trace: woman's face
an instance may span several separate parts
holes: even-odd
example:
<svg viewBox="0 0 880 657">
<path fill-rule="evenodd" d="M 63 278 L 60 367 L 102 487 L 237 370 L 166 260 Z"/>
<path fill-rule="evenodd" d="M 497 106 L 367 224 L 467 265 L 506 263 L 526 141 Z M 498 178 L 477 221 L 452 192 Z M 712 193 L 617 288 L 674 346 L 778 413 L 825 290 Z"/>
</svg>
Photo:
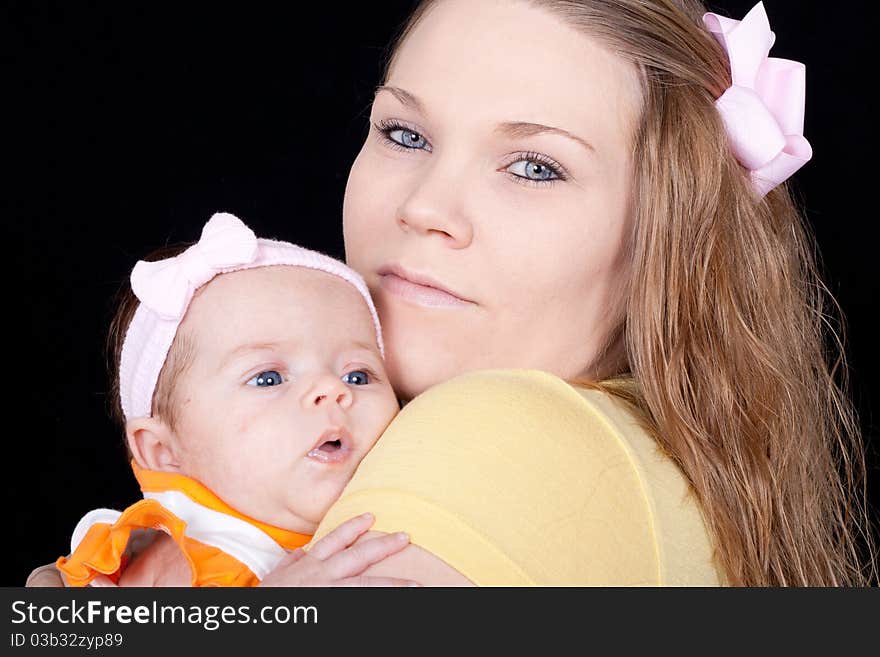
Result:
<svg viewBox="0 0 880 657">
<path fill-rule="evenodd" d="M 547 370 L 565 378 L 589 374 L 609 332 L 619 323 L 630 221 L 631 141 L 641 99 L 636 70 L 551 14 L 521 2 L 490 0 L 442 0 L 425 16 L 403 44 L 384 87 L 378 90 L 372 107 L 370 131 L 349 175 L 344 204 L 344 233 L 347 262 L 364 276 L 376 300 L 385 335 L 389 376 L 403 399 L 410 398 L 432 385 L 470 370 L 488 368 L 533 368 Z"/>
</svg>

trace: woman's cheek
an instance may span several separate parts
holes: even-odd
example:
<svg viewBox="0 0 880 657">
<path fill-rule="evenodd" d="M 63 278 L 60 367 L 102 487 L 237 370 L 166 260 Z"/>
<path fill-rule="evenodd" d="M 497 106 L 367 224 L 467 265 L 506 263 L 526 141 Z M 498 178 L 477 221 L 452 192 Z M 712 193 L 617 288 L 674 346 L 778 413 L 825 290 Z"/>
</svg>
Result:
<svg viewBox="0 0 880 657">
<path fill-rule="evenodd" d="M 361 175 L 356 163 L 352 168 L 345 191 L 343 209 L 343 237 L 347 264 L 362 274 L 364 273 L 361 269 L 361 256 L 367 245 L 363 243 L 362 237 L 366 231 L 364 225 L 372 213 L 367 204 L 368 200 L 362 192 L 359 179 Z"/>
<path fill-rule="evenodd" d="M 390 174 L 382 169 L 382 163 L 373 163 L 374 158 L 362 151 L 352 166 L 345 192 L 343 208 L 343 234 L 348 264 L 357 270 L 371 246 L 375 246 L 376 233 L 385 221 L 393 223 L 393 214 L 387 187 Z"/>
</svg>

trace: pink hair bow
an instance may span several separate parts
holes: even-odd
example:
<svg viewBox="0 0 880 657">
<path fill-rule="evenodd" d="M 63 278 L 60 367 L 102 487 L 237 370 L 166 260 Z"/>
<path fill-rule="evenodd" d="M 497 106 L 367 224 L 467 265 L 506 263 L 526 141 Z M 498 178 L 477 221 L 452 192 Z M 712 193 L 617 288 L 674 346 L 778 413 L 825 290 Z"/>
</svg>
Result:
<svg viewBox="0 0 880 657">
<path fill-rule="evenodd" d="M 232 268 L 252 262 L 257 254 L 258 245 L 256 236 L 243 222 L 233 215 L 225 213 L 215 213 L 204 227 L 199 241 L 177 256 L 154 262 L 140 261 L 135 265 L 131 275 L 132 290 L 144 306 L 148 307 L 164 319 L 174 320 L 182 318 L 195 290 L 228 268 Z"/>
<path fill-rule="evenodd" d="M 730 60 L 732 85 L 716 102 L 737 160 L 750 171 L 754 187 L 761 197 L 798 171 L 812 156 L 812 148 L 803 135 L 805 103 L 805 65 L 796 61 L 767 57 L 775 41 L 763 3 L 759 2 L 740 22 L 711 13 L 705 13 L 703 21 L 715 38 L 725 49 Z"/>
</svg>

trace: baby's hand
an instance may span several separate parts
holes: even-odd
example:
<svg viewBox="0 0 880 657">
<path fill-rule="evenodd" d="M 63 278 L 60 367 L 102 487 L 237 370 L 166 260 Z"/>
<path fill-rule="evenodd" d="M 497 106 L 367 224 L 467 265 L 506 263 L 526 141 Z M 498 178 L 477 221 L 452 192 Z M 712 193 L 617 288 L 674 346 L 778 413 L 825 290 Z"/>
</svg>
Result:
<svg viewBox="0 0 880 657">
<path fill-rule="evenodd" d="M 374 519 L 370 513 L 346 521 L 313 545 L 308 552 L 300 548 L 287 555 L 272 572 L 263 579 L 259 586 L 278 587 L 345 587 L 349 586 L 388 587 L 420 586 L 409 580 L 386 577 L 370 577 L 362 574 L 368 567 L 405 548 L 409 543 L 409 537 L 404 533 L 389 534 L 364 541 L 356 546 L 351 545 L 372 526 Z"/>
<path fill-rule="evenodd" d="M 188 587 L 192 585 L 192 571 L 186 558 L 173 538 L 162 532 L 158 532 L 158 536 L 134 559 L 126 567 L 119 581 L 119 586 L 128 587 Z"/>
<path fill-rule="evenodd" d="M 54 562 L 40 566 L 33 570 L 27 579 L 25 587 L 64 587 L 65 583 Z"/>
</svg>

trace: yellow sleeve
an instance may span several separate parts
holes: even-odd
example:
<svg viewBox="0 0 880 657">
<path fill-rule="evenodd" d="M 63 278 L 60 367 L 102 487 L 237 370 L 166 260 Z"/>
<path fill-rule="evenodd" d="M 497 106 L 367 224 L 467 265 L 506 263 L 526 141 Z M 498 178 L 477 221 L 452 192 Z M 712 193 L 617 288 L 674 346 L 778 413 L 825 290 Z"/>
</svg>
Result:
<svg viewBox="0 0 880 657">
<path fill-rule="evenodd" d="M 409 403 L 393 421 L 317 529 L 316 540 L 350 517 L 369 511 L 377 517 L 374 529 L 387 532 L 406 530 L 414 543 L 433 553 L 475 583 L 484 586 L 651 585 L 659 583 L 659 563 L 651 507 L 630 450 L 597 407 L 586 402 L 578 392 L 556 376 L 533 370 L 492 370 L 466 374 L 432 388 Z"/>
</svg>

